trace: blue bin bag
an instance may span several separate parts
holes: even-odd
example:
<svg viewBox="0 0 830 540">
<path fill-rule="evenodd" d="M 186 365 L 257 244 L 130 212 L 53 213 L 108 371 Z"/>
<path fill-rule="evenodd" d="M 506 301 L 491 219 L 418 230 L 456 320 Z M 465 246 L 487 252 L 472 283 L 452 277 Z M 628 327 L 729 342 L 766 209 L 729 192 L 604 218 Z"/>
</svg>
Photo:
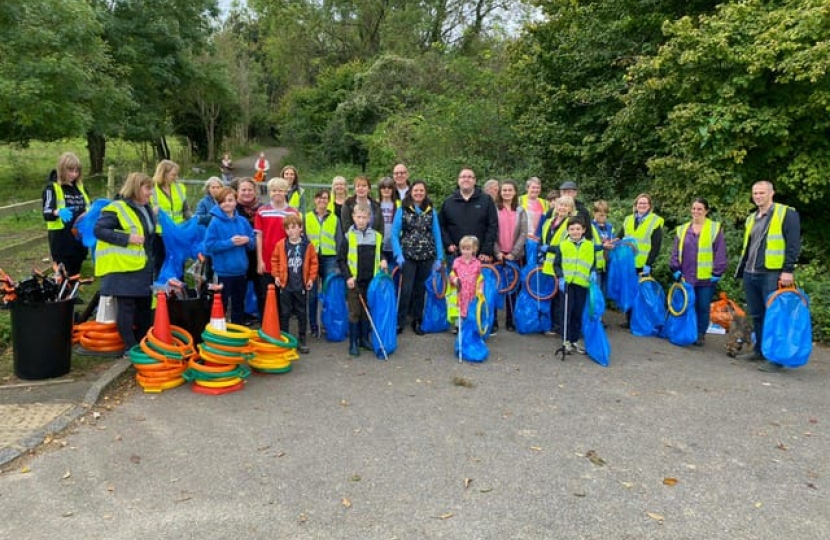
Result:
<svg viewBox="0 0 830 540">
<path fill-rule="evenodd" d="M 253 316 L 258 316 L 259 312 L 258 305 L 258 300 L 256 296 L 255 289 L 253 281 L 249 281 L 247 284 L 246 293 L 244 303 L 244 310 L 246 314 Z"/>
<path fill-rule="evenodd" d="M 695 309 L 695 296 L 694 289 L 688 282 L 676 283 L 670 287 L 667 300 L 670 307 L 661 335 L 669 340 L 672 344 L 684 347 L 693 344 L 697 339 L 697 317 Z M 672 309 L 677 315 L 672 314 Z"/>
<path fill-rule="evenodd" d="M 93 255 L 95 250 L 97 239 L 94 234 L 94 228 L 101 214 L 101 210 L 111 202 L 109 199 L 96 199 L 90 206 L 85 213 L 76 220 L 75 224 L 78 234 L 83 245 L 88 248 Z"/>
<path fill-rule="evenodd" d="M 485 334 L 481 337 L 486 340 L 489 339 L 493 326 L 496 321 L 499 280 L 497 271 L 489 267 L 485 267 L 480 271 L 483 278 L 483 293 L 487 306 L 487 312 L 488 314 Z"/>
<path fill-rule="evenodd" d="M 165 245 L 166 257 L 157 280 L 158 284 L 165 285 L 171 277 L 182 281 L 185 262 L 189 259 L 196 259 L 200 253 L 204 253 L 204 241 L 207 229 L 205 225 L 200 225 L 196 216 L 180 224 L 175 224 L 168 214 L 161 209 L 158 213 L 158 220 L 163 230 L 162 238 Z"/>
<path fill-rule="evenodd" d="M 461 320 L 461 328 L 454 341 L 454 353 L 456 358 L 460 358 L 465 361 L 478 363 L 483 362 L 489 357 L 489 350 L 482 335 L 479 331 L 479 325 L 478 321 L 479 311 L 478 304 L 484 300 L 478 295 L 469 303 L 467 316 Z M 484 306 L 481 311 L 481 316 L 484 318 L 488 317 L 486 306 L 486 301 L 484 301 Z"/>
<path fill-rule="evenodd" d="M 605 367 L 609 366 L 611 351 L 610 344 L 604 327 L 601 318 L 592 316 L 589 309 L 583 310 L 582 329 L 586 352 L 589 357 L 601 366 Z"/>
<path fill-rule="evenodd" d="M 341 342 L 346 340 L 348 336 L 348 308 L 346 298 L 346 286 L 344 277 L 338 273 L 328 275 L 325 279 L 318 300 L 321 305 L 321 322 L 326 331 L 324 336 L 328 342 Z"/>
<path fill-rule="evenodd" d="M 544 300 L 538 299 L 547 297 L 555 290 L 556 282 L 553 276 L 547 275 L 540 271 L 535 272 L 528 278 L 535 265 L 530 266 L 526 265 L 521 272 L 519 280 L 521 286 L 514 309 L 514 323 L 518 334 L 525 334 L 542 333 L 548 331 L 551 327 L 551 320 L 550 316 L 551 304 L 551 299 Z"/>
<path fill-rule="evenodd" d="M 367 303 L 375 328 L 370 330 L 374 352 L 379 359 L 385 359 L 393 354 L 397 347 L 397 324 L 396 293 L 393 278 L 386 272 L 378 272 L 373 278 L 369 285 L 367 293 Z"/>
<path fill-rule="evenodd" d="M 666 296 L 660 283 L 649 276 L 640 280 L 637 296 L 632 306 L 630 324 L 630 330 L 633 335 L 643 337 L 654 337 L 660 335 L 667 316 Z"/>
<path fill-rule="evenodd" d="M 761 345 L 761 349 L 765 358 L 771 362 L 790 368 L 795 368 L 807 364 L 812 350 L 812 325 L 809 307 L 810 301 L 807 295 L 801 289 L 787 288 L 773 292 L 768 298 Z"/>
<path fill-rule="evenodd" d="M 612 300 L 624 313 L 632 308 L 638 292 L 638 277 L 636 273 L 635 258 L 636 243 L 633 239 L 625 238 L 614 247 L 609 253 L 607 283 L 607 291 L 608 299 Z"/>
<path fill-rule="evenodd" d="M 421 329 L 426 333 L 439 333 L 447 331 L 450 325 L 447 319 L 447 302 L 445 297 L 447 284 L 447 276 L 443 267 L 439 270 L 433 270 L 425 283 L 426 293 L 424 312 L 421 324 Z"/>
</svg>

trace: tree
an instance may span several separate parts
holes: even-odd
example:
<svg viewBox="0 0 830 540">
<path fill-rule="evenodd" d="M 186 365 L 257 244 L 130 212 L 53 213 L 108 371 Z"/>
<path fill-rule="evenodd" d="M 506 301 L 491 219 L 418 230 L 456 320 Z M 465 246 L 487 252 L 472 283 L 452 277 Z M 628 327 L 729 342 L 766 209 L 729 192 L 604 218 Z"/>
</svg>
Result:
<svg viewBox="0 0 830 540">
<path fill-rule="evenodd" d="M 105 38 L 117 67 L 123 70 L 125 81 L 129 85 L 135 106 L 127 112 L 122 130 L 118 133 L 110 132 L 103 121 L 88 134 L 88 139 L 95 139 L 97 147 L 105 148 L 106 137 L 118 135 L 128 140 L 153 143 L 157 158 L 169 158 L 170 154 L 165 137 L 172 132 L 171 116 L 178 106 L 182 91 L 196 75 L 191 60 L 204 50 L 213 29 L 213 22 L 218 14 L 217 0 L 92 0 L 103 23 Z"/>
<path fill-rule="evenodd" d="M 804 216 L 822 217 L 830 200 L 830 116 L 830 20 L 824 0 L 786 0 L 777 2 L 749 1 L 721 5 L 715 14 L 698 18 L 685 17 L 664 27 L 669 40 L 656 53 L 631 68 L 626 108 L 616 117 L 617 131 L 630 133 L 632 139 L 649 132 L 656 150 L 647 165 L 654 176 L 655 191 L 666 200 L 688 202 L 693 195 L 707 196 L 720 203 L 721 211 L 736 218 L 745 216 L 751 205 L 748 198 L 750 185 L 761 178 L 774 181 L 779 200 L 795 203 Z M 822 227 L 805 227 L 804 233 L 815 238 Z"/>
<path fill-rule="evenodd" d="M 120 74 L 108 55 L 107 47 L 102 38 L 102 27 L 87 0 L 5 0 L 0 7 L 0 140 L 25 144 L 34 139 L 46 141 L 82 135 L 94 125 L 97 112 L 104 103 L 109 103 L 112 110 L 128 102 L 127 90 L 115 80 Z"/>
<path fill-rule="evenodd" d="M 535 2 L 546 17 L 541 21 L 528 23 L 512 50 L 507 81 L 519 146 L 513 149 L 539 168 L 536 173 L 544 179 L 553 178 L 556 185 L 563 176 L 575 179 L 593 195 L 607 197 L 622 194 L 645 176 L 649 148 L 640 146 L 624 147 L 613 133 L 608 133 L 610 120 L 623 108 L 622 97 L 627 91 L 624 75 L 638 57 L 655 52 L 664 40 L 661 29 L 663 23 L 688 13 L 695 14 L 711 10 L 717 2 L 710 0 L 644 0 L 592 1 L 548 0 Z"/>
</svg>

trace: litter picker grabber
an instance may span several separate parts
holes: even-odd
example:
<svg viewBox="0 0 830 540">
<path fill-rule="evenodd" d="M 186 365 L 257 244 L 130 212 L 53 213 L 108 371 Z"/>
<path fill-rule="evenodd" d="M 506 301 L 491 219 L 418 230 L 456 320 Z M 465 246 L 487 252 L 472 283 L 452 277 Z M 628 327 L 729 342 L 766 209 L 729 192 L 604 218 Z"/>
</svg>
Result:
<svg viewBox="0 0 830 540">
<path fill-rule="evenodd" d="M 367 305 L 361 293 L 357 293 L 362 306 L 370 324 L 372 330 L 377 340 L 384 358 L 384 360 L 388 360 L 388 355 L 384 346 L 383 342 L 372 317 Z"/>
<path fill-rule="evenodd" d="M 562 339 L 562 346 L 556 351 L 555 355 L 561 355 L 561 361 L 565 361 L 565 356 L 569 353 L 568 348 L 568 321 L 569 317 L 568 310 L 568 285 L 566 281 L 564 283 L 564 311 L 562 331 L 563 338 Z M 565 279 L 563 276 L 561 279 Z"/>
</svg>

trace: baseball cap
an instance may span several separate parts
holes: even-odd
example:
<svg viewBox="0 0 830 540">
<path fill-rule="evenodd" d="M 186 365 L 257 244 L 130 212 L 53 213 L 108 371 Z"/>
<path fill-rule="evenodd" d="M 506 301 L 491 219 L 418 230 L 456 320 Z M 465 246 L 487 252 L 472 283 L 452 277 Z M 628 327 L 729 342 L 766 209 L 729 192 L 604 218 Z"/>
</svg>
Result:
<svg viewBox="0 0 830 540">
<path fill-rule="evenodd" d="M 577 186 L 575 182 L 569 180 L 562 183 L 559 187 L 560 190 L 578 190 Z"/>
</svg>

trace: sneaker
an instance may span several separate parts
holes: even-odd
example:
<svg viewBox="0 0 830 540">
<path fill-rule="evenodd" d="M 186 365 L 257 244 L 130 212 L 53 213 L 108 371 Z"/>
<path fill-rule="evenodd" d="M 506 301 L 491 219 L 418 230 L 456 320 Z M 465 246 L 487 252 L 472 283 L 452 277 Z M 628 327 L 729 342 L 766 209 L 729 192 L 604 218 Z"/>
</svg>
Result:
<svg viewBox="0 0 830 540">
<path fill-rule="evenodd" d="M 758 370 L 767 373 L 779 373 L 783 372 L 785 368 L 781 365 L 766 361 L 758 367 Z"/>
<path fill-rule="evenodd" d="M 565 353 L 569 355 L 573 354 L 574 349 L 574 345 L 570 342 L 569 341 L 565 341 L 563 345 L 563 346 Z"/>
<path fill-rule="evenodd" d="M 701 347 L 704 345 L 705 339 L 703 336 L 698 336 L 697 340 L 693 343 L 694 346 Z"/>
<path fill-rule="evenodd" d="M 549 330 L 545 332 L 545 336 L 558 337 L 561 335 L 558 332 L 552 329 Z"/>
<path fill-rule="evenodd" d="M 311 329 L 311 336 L 315 338 L 319 338 L 320 336 L 320 332 L 319 327 L 315 326 L 312 326 Z"/>
<path fill-rule="evenodd" d="M 494 336 L 498 334 L 499 328 L 499 327 L 498 323 L 494 323 L 492 327 L 490 332 L 490 336 Z"/>
<path fill-rule="evenodd" d="M 573 351 L 577 353 L 582 355 L 586 355 L 587 354 L 586 350 L 582 344 L 578 342 L 576 342 L 572 344 L 573 348 Z"/>
</svg>

